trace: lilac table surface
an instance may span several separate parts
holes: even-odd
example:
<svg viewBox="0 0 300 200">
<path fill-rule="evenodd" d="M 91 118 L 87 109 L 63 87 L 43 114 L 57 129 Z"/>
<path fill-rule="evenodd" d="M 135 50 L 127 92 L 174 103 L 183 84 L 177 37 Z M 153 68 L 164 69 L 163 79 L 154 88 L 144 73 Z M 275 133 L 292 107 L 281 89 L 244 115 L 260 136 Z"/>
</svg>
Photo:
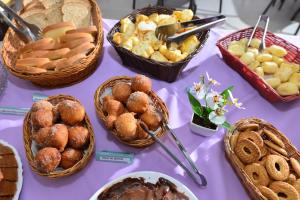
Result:
<svg viewBox="0 0 300 200">
<path fill-rule="evenodd" d="M 24 176 L 23 188 L 20 196 L 20 200 L 45 200 L 49 199 L 62 200 L 68 199 L 83 200 L 90 198 L 96 191 L 106 183 L 124 174 L 136 171 L 143 171 L 148 170 L 162 172 L 177 179 L 187 186 L 200 200 L 240 200 L 249 199 L 248 196 L 225 156 L 223 139 L 225 132 L 222 128 L 217 134 L 211 137 L 204 137 L 193 134 L 190 130 L 188 125 L 192 114 L 185 92 L 185 88 L 198 80 L 199 76 L 207 71 L 210 75 L 222 83 L 220 90 L 231 85 L 235 86 L 234 94 L 244 103 L 246 110 L 232 109 L 227 116 L 229 122 L 233 123 L 242 118 L 255 116 L 266 120 L 272 123 L 289 137 L 296 147 L 300 148 L 299 124 L 300 100 L 289 103 L 284 103 L 271 104 L 259 95 L 257 91 L 251 86 L 238 74 L 225 64 L 219 55 L 219 51 L 215 45 L 216 41 L 229 32 L 218 29 L 211 30 L 210 36 L 204 48 L 190 63 L 175 83 L 168 83 L 153 79 L 153 89 L 166 103 L 169 109 L 171 126 L 208 180 L 208 187 L 201 190 L 172 159 L 156 144 L 144 149 L 137 149 L 126 146 L 118 142 L 111 136 L 97 119 L 94 104 L 94 93 L 97 87 L 112 76 L 123 75 L 133 76 L 137 73 L 123 66 L 119 57 L 115 51 L 105 39 L 104 48 L 104 57 L 101 64 L 93 74 L 85 80 L 75 85 L 57 89 L 46 89 L 35 86 L 28 82 L 9 75 L 7 87 L 0 99 L 0 106 L 30 107 L 32 103 L 32 95 L 36 92 L 48 95 L 67 94 L 77 97 L 84 105 L 93 125 L 96 139 L 96 151 L 105 150 L 132 152 L 136 154 L 132 165 L 96 161 L 94 157 L 84 169 L 78 173 L 69 177 L 54 180 L 38 176 L 31 171 L 26 159 L 23 143 L 22 130 L 23 116 L 0 115 L 0 138 L 15 146 L 19 153 L 23 162 Z M 168 135 L 161 139 L 183 160 L 175 145 Z M 116 21 L 104 20 L 105 35 Z M 290 37 L 287 39 L 295 43 L 299 41 L 299 37 Z"/>
</svg>

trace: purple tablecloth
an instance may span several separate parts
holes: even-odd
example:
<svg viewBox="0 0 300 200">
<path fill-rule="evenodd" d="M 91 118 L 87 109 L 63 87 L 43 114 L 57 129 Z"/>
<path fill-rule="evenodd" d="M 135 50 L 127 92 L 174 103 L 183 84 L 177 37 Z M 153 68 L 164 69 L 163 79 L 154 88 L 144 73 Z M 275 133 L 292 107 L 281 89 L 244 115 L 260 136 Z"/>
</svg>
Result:
<svg viewBox="0 0 300 200">
<path fill-rule="evenodd" d="M 136 154 L 134 161 L 132 165 L 96 161 L 94 157 L 86 167 L 78 173 L 69 177 L 53 180 L 36 175 L 31 171 L 26 159 L 23 143 L 22 130 L 23 116 L 0 115 L 0 138 L 15 146 L 19 152 L 23 163 L 24 173 L 24 181 L 20 199 L 25 200 L 45 200 L 49 199 L 62 200 L 68 199 L 81 200 L 88 199 L 102 186 L 109 181 L 121 175 L 131 172 L 148 170 L 161 172 L 176 178 L 192 190 L 200 200 L 240 200 L 249 198 L 236 175 L 225 157 L 223 139 L 225 131 L 221 129 L 217 134 L 211 137 L 204 137 L 193 134 L 190 130 L 188 124 L 192 114 L 185 92 L 185 88 L 198 80 L 199 76 L 207 71 L 213 77 L 222 83 L 220 90 L 231 85 L 235 86 L 234 94 L 244 103 L 246 110 L 233 109 L 227 116 L 229 121 L 233 123 L 242 118 L 255 116 L 266 120 L 272 123 L 289 137 L 296 147 L 300 147 L 299 124 L 300 101 L 282 104 L 271 104 L 261 97 L 256 90 L 249 85 L 243 78 L 229 67 L 220 59 L 218 50 L 215 44 L 218 38 L 224 36 L 224 31 L 216 29 L 211 31 L 210 36 L 204 48 L 191 62 L 175 83 L 172 84 L 157 80 L 153 80 L 153 88 L 166 103 L 169 109 L 171 126 L 174 130 L 208 180 L 208 187 L 204 189 L 198 188 L 195 184 L 160 147 L 156 144 L 144 149 L 136 149 L 128 147 L 118 142 L 111 136 L 97 119 L 94 104 L 94 92 L 99 85 L 110 77 L 118 75 L 127 75 L 132 76 L 136 73 L 122 66 L 120 59 L 115 51 L 105 39 L 104 48 L 104 57 L 102 63 L 92 75 L 82 82 L 72 86 L 58 89 L 45 89 L 35 86 L 28 82 L 9 75 L 7 87 L 0 100 L 0 106 L 7 106 L 30 107 L 32 103 L 32 94 L 36 92 L 48 95 L 67 94 L 77 97 L 84 105 L 93 125 L 96 139 L 96 150 L 106 150 L 132 152 Z M 179 152 L 168 135 L 161 139 L 174 151 Z M 116 21 L 104 20 L 105 34 Z M 296 42 L 299 38 L 288 38 Z M 181 153 L 176 154 L 182 159 Z"/>
</svg>

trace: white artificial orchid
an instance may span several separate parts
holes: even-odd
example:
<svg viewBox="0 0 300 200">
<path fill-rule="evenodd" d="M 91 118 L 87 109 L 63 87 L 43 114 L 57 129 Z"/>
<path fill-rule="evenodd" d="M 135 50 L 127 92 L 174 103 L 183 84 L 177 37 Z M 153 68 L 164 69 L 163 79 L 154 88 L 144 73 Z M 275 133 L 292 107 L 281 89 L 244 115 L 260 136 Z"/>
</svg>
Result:
<svg viewBox="0 0 300 200">
<path fill-rule="evenodd" d="M 226 118 L 224 114 L 225 114 L 225 110 L 222 108 L 217 108 L 217 109 L 211 112 L 210 113 L 208 117 L 211 122 L 217 125 L 219 125 L 223 124 L 226 120 Z"/>
<path fill-rule="evenodd" d="M 192 86 L 191 92 L 195 95 L 198 100 L 200 100 L 204 98 L 206 94 L 206 87 L 203 83 L 199 82 L 198 83 L 194 83 L 193 88 Z"/>
<path fill-rule="evenodd" d="M 238 102 L 238 98 L 234 98 L 232 93 L 230 90 L 228 91 L 231 103 L 236 107 L 240 109 L 245 109 L 245 108 L 241 106 L 244 105 L 240 102 Z"/>
<path fill-rule="evenodd" d="M 223 106 L 224 101 L 223 96 L 216 92 L 216 91 L 212 91 L 206 95 L 206 100 L 207 106 L 214 110 L 215 110 L 221 106 Z"/>
<path fill-rule="evenodd" d="M 208 72 L 206 72 L 206 76 L 208 81 L 210 82 L 208 83 L 215 85 L 215 86 L 219 86 L 221 84 L 219 82 L 213 79 L 209 76 Z"/>
</svg>

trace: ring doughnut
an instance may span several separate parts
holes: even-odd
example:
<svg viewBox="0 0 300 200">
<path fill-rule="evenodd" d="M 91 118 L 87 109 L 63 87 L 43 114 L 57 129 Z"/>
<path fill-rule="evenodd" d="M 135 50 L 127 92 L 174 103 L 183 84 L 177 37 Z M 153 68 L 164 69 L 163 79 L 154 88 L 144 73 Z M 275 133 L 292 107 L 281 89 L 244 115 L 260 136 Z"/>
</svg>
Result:
<svg viewBox="0 0 300 200">
<path fill-rule="evenodd" d="M 276 193 L 267 187 L 265 186 L 258 186 L 258 188 L 264 197 L 265 197 L 269 200 L 279 200 L 279 199 Z"/>
<path fill-rule="evenodd" d="M 270 184 L 270 189 L 274 191 L 276 193 L 280 200 L 299 200 L 299 195 L 297 191 L 293 186 L 288 183 L 280 181 L 276 181 Z"/>
<path fill-rule="evenodd" d="M 266 163 L 265 163 L 268 174 L 275 180 L 282 181 L 287 179 L 289 175 L 289 166 L 287 162 L 283 157 L 276 155 L 269 155 L 266 160 Z"/>
<path fill-rule="evenodd" d="M 298 161 L 299 160 L 297 160 L 294 158 L 290 158 L 290 162 L 292 166 L 292 167 L 298 176 L 300 176 L 300 165 Z"/>
<path fill-rule="evenodd" d="M 241 132 L 239 135 L 238 141 L 245 139 L 247 139 L 253 142 L 260 148 L 262 148 L 264 144 L 263 141 L 263 140 L 257 132 L 253 131 L 243 131 L 245 132 Z"/>
<path fill-rule="evenodd" d="M 235 152 L 241 161 L 248 164 L 258 161 L 258 160 L 261 156 L 261 152 L 258 146 L 253 142 L 249 140 L 245 139 L 238 142 L 235 148 Z"/>
<path fill-rule="evenodd" d="M 263 132 L 263 134 L 267 135 L 273 142 L 282 148 L 285 148 L 285 146 L 282 140 L 278 138 L 275 134 L 268 130 L 264 129 Z"/>
<path fill-rule="evenodd" d="M 247 165 L 244 169 L 246 173 L 254 184 L 257 186 L 259 185 L 266 186 L 269 184 L 270 180 L 267 172 L 265 168 L 261 165 L 257 163 L 252 163 L 254 164 Z"/>
</svg>

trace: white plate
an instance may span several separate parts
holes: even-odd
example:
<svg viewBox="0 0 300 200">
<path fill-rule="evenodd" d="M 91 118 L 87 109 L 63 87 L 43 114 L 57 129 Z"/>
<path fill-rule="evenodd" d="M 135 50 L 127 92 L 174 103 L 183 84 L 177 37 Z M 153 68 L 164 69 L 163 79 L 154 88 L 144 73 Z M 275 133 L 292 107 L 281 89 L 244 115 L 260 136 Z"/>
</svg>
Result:
<svg viewBox="0 0 300 200">
<path fill-rule="evenodd" d="M 2 140 L 0 140 L 0 144 L 1 144 L 10 148 L 13 152 L 15 156 L 17 162 L 18 168 L 18 174 L 17 189 L 14 196 L 13 195 L 13 200 L 18 200 L 19 198 L 20 193 L 22 188 L 23 180 L 23 172 L 22 163 L 19 155 L 16 149 L 12 146 L 6 142 Z"/>
<path fill-rule="evenodd" d="M 90 199 L 91 200 L 97 200 L 98 197 L 101 192 L 102 192 L 113 185 L 127 178 L 137 178 L 141 177 L 145 179 L 145 182 L 149 182 L 154 184 L 157 183 L 159 178 L 161 177 L 166 179 L 176 185 L 178 191 L 185 194 L 190 200 L 198 200 L 198 199 L 185 185 L 173 178 L 169 176 L 158 172 L 146 171 L 142 171 L 140 172 L 136 172 L 125 175 L 118 178 L 106 184 L 97 191 Z"/>
</svg>

